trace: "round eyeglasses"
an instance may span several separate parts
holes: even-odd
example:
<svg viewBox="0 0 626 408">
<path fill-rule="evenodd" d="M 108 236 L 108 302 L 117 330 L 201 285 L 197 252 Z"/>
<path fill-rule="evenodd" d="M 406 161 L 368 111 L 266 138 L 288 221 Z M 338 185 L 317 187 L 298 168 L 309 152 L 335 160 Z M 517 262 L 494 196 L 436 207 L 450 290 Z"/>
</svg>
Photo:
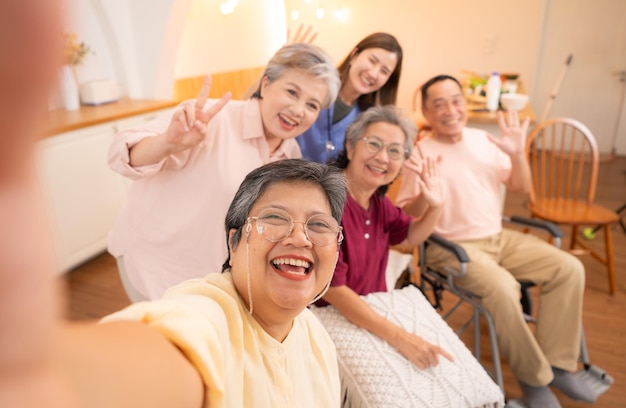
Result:
<svg viewBox="0 0 626 408">
<path fill-rule="evenodd" d="M 375 154 L 379 152 L 386 147 L 388 157 L 392 160 L 399 160 L 408 155 L 408 152 L 403 145 L 399 143 L 395 143 L 385 144 L 381 138 L 374 136 L 369 137 L 363 137 L 362 139 L 364 142 L 366 147 L 369 152 Z"/>
<path fill-rule="evenodd" d="M 257 232 L 264 238 L 271 242 L 278 242 L 284 240 L 292 233 L 295 223 L 303 223 L 305 234 L 311 243 L 318 246 L 327 246 L 335 242 L 340 244 L 343 239 L 342 228 L 332 216 L 325 214 L 317 214 L 312 216 L 305 221 L 294 221 L 290 215 L 284 210 L 273 208 L 267 208 L 260 211 L 258 216 L 246 218 L 249 224 L 255 219 Z"/>
</svg>

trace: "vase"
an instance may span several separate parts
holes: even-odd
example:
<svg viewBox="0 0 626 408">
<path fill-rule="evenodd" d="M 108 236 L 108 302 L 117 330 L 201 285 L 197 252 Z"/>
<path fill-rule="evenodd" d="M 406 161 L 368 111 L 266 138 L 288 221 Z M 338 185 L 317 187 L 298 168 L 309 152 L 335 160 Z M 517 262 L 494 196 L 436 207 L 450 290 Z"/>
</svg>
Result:
<svg viewBox="0 0 626 408">
<path fill-rule="evenodd" d="M 73 66 L 69 65 L 63 65 L 61 69 L 60 78 L 61 85 L 60 89 L 64 108 L 69 111 L 74 111 L 80 109 L 80 100 L 78 84 Z"/>
</svg>

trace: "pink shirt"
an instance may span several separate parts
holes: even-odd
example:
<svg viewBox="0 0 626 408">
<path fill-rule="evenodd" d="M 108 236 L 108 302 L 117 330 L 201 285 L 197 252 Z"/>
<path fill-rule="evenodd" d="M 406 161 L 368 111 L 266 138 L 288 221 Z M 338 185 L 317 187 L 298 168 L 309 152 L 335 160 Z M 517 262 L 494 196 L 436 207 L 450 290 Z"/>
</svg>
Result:
<svg viewBox="0 0 626 408">
<path fill-rule="evenodd" d="M 167 288 L 188 279 L 202 277 L 209 273 L 220 272 L 227 255 L 226 235 L 224 221 L 228 207 L 241 182 L 250 171 L 266 163 L 283 159 L 301 157 L 300 149 L 294 139 L 285 140 L 275 152 L 270 153 L 263 129 L 258 100 L 254 99 L 246 101 L 230 101 L 209 123 L 206 140 L 193 148 L 168 157 L 157 164 L 132 168 L 129 163 L 129 149 L 141 140 L 165 132 L 171 118 L 168 114 L 144 126 L 128 130 L 116 135 L 109 152 L 109 165 L 115 171 L 134 180 L 123 208 L 109 236 L 109 252 L 116 257 L 123 256 L 125 268 L 130 282 L 137 290 L 151 299 L 159 298 Z"/>
<path fill-rule="evenodd" d="M 456 241 L 479 239 L 499 233 L 502 228 L 501 213 L 501 185 L 511 176 L 511 165 L 510 158 L 488 139 L 486 132 L 478 129 L 465 128 L 461 140 L 455 143 L 443 143 L 428 135 L 418 143 L 424 155 L 436 157 L 440 154 L 442 159 L 438 166 L 440 175 L 443 180 L 446 202 L 434 232 L 449 240 Z M 419 186 L 416 181 L 417 175 L 412 171 L 404 171 L 396 201 L 397 206 L 404 207 L 419 193 Z M 414 148 L 409 160 L 419 164 L 419 151 Z"/>
</svg>

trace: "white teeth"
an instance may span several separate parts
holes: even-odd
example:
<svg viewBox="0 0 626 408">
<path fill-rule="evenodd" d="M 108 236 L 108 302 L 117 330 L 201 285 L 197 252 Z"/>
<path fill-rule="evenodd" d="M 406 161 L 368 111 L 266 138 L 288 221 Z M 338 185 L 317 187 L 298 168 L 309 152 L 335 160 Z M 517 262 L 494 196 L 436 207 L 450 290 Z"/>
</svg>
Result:
<svg viewBox="0 0 626 408">
<path fill-rule="evenodd" d="M 361 79 L 369 86 L 373 86 L 374 84 L 374 82 L 367 79 L 366 77 L 362 76 L 361 75 Z"/>
<path fill-rule="evenodd" d="M 371 166 L 369 166 L 370 169 L 381 174 L 383 174 L 387 171 L 385 170 L 377 167 Z"/>
<path fill-rule="evenodd" d="M 281 118 L 288 124 L 292 126 L 296 126 L 297 124 L 298 123 L 289 119 L 283 115 L 280 115 Z"/>
<path fill-rule="evenodd" d="M 454 120 L 444 121 L 443 124 L 446 125 L 453 125 L 458 123 L 459 121 L 456 119 L 452 119 Z"/>
<path fill-rule="evenodd" d="M 275 265 L 288 264 L 288 265 L 301 267 L 308 268 L 310 267 L 310 263 L 307 261 L 299 259 L 287 258 L 280 258 L 272 261 Z"/>
</svg>

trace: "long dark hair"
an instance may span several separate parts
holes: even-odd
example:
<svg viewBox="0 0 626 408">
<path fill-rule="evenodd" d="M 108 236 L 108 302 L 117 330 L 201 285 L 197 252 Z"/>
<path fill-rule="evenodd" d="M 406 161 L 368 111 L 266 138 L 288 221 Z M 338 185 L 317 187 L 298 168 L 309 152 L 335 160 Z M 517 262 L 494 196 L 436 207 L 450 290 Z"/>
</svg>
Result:
<svg viewBox="0 0 626 408">
<path fill-rule="evenodd" d="M 380 48 L 396 54 L 397 56 L 397 65 L 385 84 L 377 91 L 367 94 L 361 95 L 358 99 L 359 109 L 364 110 L 372 106 L 383 105 L 395 105 L 397 98 L 397 92 L 402 68 L 403 52 L 399 43 L 393 35 L 382 32 L 378 32 L 369 35 L 361 40 L 349 54 L 340 64 L 338 68 L 339 73 L 342 84 L 347 80 L 351 59 L 365 50 L 371 48 Z"/>
</svg>

